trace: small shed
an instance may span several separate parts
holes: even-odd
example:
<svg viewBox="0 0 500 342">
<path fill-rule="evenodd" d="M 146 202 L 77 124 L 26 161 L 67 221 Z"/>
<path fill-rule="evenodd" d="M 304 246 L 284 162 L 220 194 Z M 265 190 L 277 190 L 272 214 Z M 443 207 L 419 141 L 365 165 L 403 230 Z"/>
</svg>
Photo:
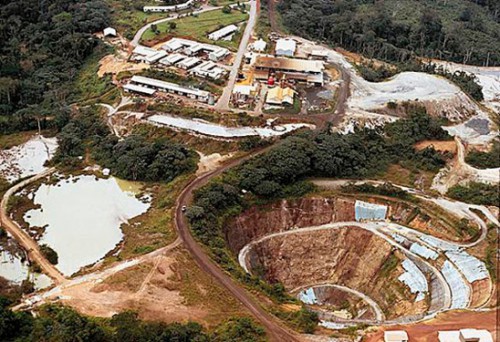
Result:
<svg viewBox="0 0 500 342">
<path fill-rule="evenodd" d="M 284 56 L 293 57 L 295 53 L 296 49 L 296 42 L 292 39 L 278 39 L 276 43 L 276 45 L 275 52 L 276 56 Z"/>
<path fill-rule="evenodd" d="M 108 27 L 104 29 L 103 32 L 104 37 L 106 37 L 110 36 L 115 37 L 117 36 L 117 30 L 111 27 Z"/>
<path fill-rule="evenodd" d="M 252 44 L 252 50 L 256 52 L 261 52 L 265 51 L 267 44 L 263 39 L 260 39 L 256 41 Z"/>
</svg>

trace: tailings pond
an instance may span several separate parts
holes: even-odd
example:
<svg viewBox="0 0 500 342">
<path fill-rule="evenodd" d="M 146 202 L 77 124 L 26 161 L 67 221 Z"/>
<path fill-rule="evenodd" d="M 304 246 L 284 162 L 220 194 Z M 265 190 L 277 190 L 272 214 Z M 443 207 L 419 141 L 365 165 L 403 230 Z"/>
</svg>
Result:
<svg viewBox="0 0 500 342">
<path fill-rule="evenodd" d="M 129 220 L 146 212 L 151 204 L 149 196 L 138 197 L 138 188 L 132 183 L 125 182 L 112 177 L 105 179 L 91 175 L 62 177 L 53 184 L 42 184 L 33 192 L 28 195 L 38 207 L 25 213 L 24 218 L 31 228 L 36 227 L 44 228 L 39 243 L 48 245 L 57 252 L 59 259 L 57 267 L 62 273 L 68 276 L 76 272 L 84 266 L 93 264 L 102 259 L 119 244 L 123 236 L 120 226 Z"/>
</svg>

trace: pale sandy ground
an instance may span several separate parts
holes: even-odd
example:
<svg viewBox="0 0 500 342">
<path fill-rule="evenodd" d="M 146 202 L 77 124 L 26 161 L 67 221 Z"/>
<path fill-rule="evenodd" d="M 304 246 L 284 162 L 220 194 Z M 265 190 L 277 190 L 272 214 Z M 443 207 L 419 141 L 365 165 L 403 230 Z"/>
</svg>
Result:
<svg viewBox="0 0 500 342">
<path fill-rule="evenodd" d="M 19 179 L 39 173 L 46 169 L 44 165 L 47 161 L 51 159 L 58 147 L 56 138 L 45 138 L 42 136 L 36 135 L 25 143 L 21 145 L 13 147 L 7 150 L 0 150 L 0 175 L 8 181 L 11 182 L 15 181 Z"/>
<path fill-rule="evenodd" d="M 198 168 L 196 174 L 196 175 L 200 175 L 207 172 L 212 171 L 219 167 L 223 162 L 233 157 L 235 153 L 231 153 L 223 155 L 219 153 L 214 153 L 209 155 L 205 155 L 199 151 L 198 153 L 200 156 L 200 160 L 198 164 Z"/>
</svg>

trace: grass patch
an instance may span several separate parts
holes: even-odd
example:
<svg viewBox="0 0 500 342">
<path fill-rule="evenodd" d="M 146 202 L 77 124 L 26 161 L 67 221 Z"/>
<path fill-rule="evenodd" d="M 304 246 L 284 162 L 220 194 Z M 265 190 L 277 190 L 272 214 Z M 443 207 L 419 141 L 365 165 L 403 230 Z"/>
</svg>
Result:
<svg viewBox="0 0 500 342">
<path fill-rule="evenodd" d="M 379 276 L 382 277 L 387 277 L 395 270 L 398 265 L 400 261 L 400 259 L 392 252 L 389 256 L 385 261 L 381 268 Z"/>
<path fill-rule="evenodd" d="M 215 10 L 202 13 L 198 15 L 194 15 L 188 16 L 168 22 L 160 23 L 157 27 L 158 34 L 148 29 L 141 38 L 145 41 L 152 40 L 158 41 L 163 39 L 170 35 L 186 37 L 202 42 L 211 43 L 229 48 L 236 49 L 238 44 L 235 38 L 230 42 L 208 40 L 207 34 L 227 25 L 240 23 L 248 19 L 248 14 L 234 9 L 229 13 L 223 13 L 222 10 Z M 175 29 L 170 29 L 170 22 L 176 23 Z"/>
<path fill-rule="evenodd" d="M 109 75 L 99 78 L 97 74 L 99 67 L 99 62 L 101 58 L 110 53 L 112 53 L 112 49 L 101 44 L 85 62 L 82 66 L 72 85 L 74 92 L 71 99 L 71 102 L 82 102 L 86 105 L 99 102 L 103 99 L 108 103 L 112 104 L 118 100 L 120 94 L 118 90 L 111 82 L 111 76 Z"/>
<path fill-rule="evenodd" d="M 167 245 L 173 241 L 176 235 L 174 231 L 173 221 L 175 205 L 175 200 L 178 195 L 191 178 L 191 175 L 184 175 L 175 178 L 174 181 L 167 184 L 152 184 L 147 191 L 152 193 L 153 199 L 150 209 L 145 213 L 129 221 L 129 223 L 122 226 L 124 237 L 121 249 L 118 257 L 109 257 L 107 261 L 124 260 L 138 255 L 145 254 Z"/>
<path fill-rule="evenodd" d="M 134 128 L 134 132 L 153 138 L 157 138 L 166 137 L 173 141 L 187 146 L 206 155 L 214 153 L 226 154 L 228 153 L 237 151 L 240 145 L 238 141 L 228 141 L 208 138 L 200 136 L 197 136 L 165 127 L 160 127 L 147 124 L 140 124 Z"/>
</svg>

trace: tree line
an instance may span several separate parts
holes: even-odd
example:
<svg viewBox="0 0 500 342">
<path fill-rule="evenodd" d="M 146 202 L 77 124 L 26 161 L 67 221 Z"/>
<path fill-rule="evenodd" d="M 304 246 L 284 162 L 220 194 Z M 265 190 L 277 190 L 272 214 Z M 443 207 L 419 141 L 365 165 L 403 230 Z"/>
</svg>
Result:
<svg viewBox="0 0 500 342">
<path fill-rule="evenodd" d="M 70 308 L 58 305 L 46 305 L 37 310 L 37 316 L 33 317 L 29 312 L 12 311 L 9 307 L 11 303 L 6 299 L 0 296 L 0 341 L 22 341 L 71 342 L 75 341 L 86 342 L 224 342 L 252 341 L 262 342 L 267 340 L 264 329 L 248 317 L 232 318 L 216 327 L 212 332 L 205 330 L 200 324 L 193 322 L 168 324 L 159 322 L 148 322 L 140 320 L 135 312 L 127 311 L 117 314 L 109 319 L 98 319 L 82 315 Z"/>
<path fill-rule="evenodd" d="M 491 66 L 500 64 L 500 25 L 498 21 L 498 1 L 490 1 L 486 0 L 470 1 L 461 0 L 438 2 L 431 0 L 405 2 L 405 7 L 401 7 L 396 1 L 354 0 L 337 0 L 333 1 L 313 0 L 288 0 L 279 2 L 278 8 L 285 26 L 295 34 L 304 35 L 312 39 L 340 46 L 352 51 L 358 52 L 368 57 L 393 62 L 405 62 L 413 59 L 417 56 L 440 59 L 460 63 Z"/>
<path fill-rule="evenodd" d="M 196 169 L 197 156 L 195 152 L 166 138 L 158 138 L 151 140 L 142 135 L 134 134 L 121 139 L 110 133 L 108 127 L 103 121 L 98 107 L 89 107 L 78 110 L 64 127 L 58 135 L 59 146 L 53 162 L 75 166 L 79 164 L 88 151 L 91 158 L 100 165 L 110 169 L 113 174 L 124 179 L 138 181 L 162 181 L 169 182 L 179 175 Z"/>
<path fill-rule="evenodd" d="M 0 78 L 0 134 L 49 126 L 52 124 L 52 118 L 67 110 L 66 104 L 72 92 L 72 82 L 86 58 L 92 54 L 99 41 L 92 34 L 108 26 L 110 9 L 104 0 L 17 0 L 15 1 L 1 1 L 0 6 Z"/>
</svg>

